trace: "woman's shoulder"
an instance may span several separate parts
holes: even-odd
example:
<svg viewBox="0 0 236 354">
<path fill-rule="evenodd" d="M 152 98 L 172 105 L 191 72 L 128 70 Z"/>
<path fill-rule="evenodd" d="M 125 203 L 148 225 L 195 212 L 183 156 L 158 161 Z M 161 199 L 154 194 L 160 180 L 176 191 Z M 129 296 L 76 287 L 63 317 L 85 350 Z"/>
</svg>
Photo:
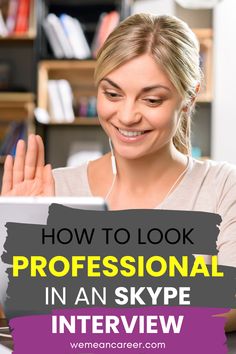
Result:
<svg viewBox="0 0 236 354">
<path fill-rule="evenodd" d="M 213 188 L 217 188 L 218 192 L 221 191 L 225 191 L 229 189 L 233 186 L 236 186 L 236 165 L 234 165 L 224 161 L 220 161 L 220 162 L 212 160 L 200 160 L 192 159 L 192 175 L 193 179 L 200 180 L 206 185 L 208 185 L 210 189 Z"/>
<path fill-rule="evenodd" d="M 206 175 L 207 174 L 211 174 L 212 178 L 213 176 L 218 179 L 219 179 L 232 176 L 232 177 L 236 177 L 236 165 L 234 165 L 224 161 L 216 161 L 208 159 L 204 160 L 198 160 L 193 158 L 192 161 L 192 172 L 198 174 L 202 174 Z"/>
</svg>

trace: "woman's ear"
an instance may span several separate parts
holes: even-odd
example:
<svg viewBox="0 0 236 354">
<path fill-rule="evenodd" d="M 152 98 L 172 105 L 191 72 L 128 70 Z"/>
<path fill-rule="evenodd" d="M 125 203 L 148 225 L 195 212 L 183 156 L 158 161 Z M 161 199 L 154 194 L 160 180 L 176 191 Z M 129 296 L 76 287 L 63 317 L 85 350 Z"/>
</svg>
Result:
<svg viewBox="0 0 236 354">
<path fill-rule="evenodd" d="M 182 109 L 183 112 L 186 113 L 189 111 L 195 102 L 195 101 L 200 90 L 200 83 L 197 83 L 196 87 L 195 88 L 195 94 L 187 104 L 184 104 L 183 108 Z"/>
<path fill-rule="evenodd" d="M 192 98 L 190 102 L 190 108 L 193 106 L 197 98 L 198 94 L 200 90 L 200 83 L 198 82 L 195 88 L 195 94 Z"/>
<path fill-rule="evenodd" d="M 195 89 L 196 95 L 197 96 L 200 90 L 201 84 L 200 86 L 200 82 L 198 82 Z"/>
</svg>

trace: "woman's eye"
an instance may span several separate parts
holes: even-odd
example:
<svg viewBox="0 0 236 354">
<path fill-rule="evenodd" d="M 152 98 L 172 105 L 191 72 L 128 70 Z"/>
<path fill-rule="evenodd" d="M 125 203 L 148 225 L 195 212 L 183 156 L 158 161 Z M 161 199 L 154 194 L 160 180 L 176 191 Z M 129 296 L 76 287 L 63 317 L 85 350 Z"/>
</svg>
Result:
<svg viewBox="0 0 236 354">
<path fill-rule="evenodd" d="M 146 98 L 143 100 L 149 104 L 149 105 L 153 106 L 157 106 L 162 104 L 163 103 L 163 99 L 147 98 Z"/>
<path fill-rule="evenodd" d="M 122 96 L 115 92 L 105 91 L 104 91 L 105 96 L 109 97 L 107 98 L 112 98 L 113 99 L 121 97 Z"/>
</svg>

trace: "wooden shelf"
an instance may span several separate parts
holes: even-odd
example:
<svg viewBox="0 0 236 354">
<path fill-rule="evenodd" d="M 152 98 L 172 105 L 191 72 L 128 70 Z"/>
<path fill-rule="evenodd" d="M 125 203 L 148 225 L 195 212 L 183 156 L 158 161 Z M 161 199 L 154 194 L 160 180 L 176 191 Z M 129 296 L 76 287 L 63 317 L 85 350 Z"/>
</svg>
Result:
<svg viewBox="0 0 236 354">
<path fill-rule="evenodd" d="M 104 4 L 104 0 L 79 0 L 79 5 L 86 5 L 90 4 L 91 5 L 95 5 Z M 63 0 L 51 0 L 51 4 L 54 5 L 64 5 L 65 3 L 65 1 Z M 78 6 L 78 0 L 69 0 L 67 5 L 70 6 Z M 114 5 L 114 0 L 105 0 L 106 4 Z"/>
<path fill-rule="evenodd" d="M 20 34 L 11 35 L 4 37 L 0 37 L 0 41 L 2 42 L 19 41 L 26 41 L 30 40 L 30 41 L 35 39 L 36 37 L 36 33 L 33 33 L 29 34 L 24 34 L 20 35 Z"/>
<path fill-rule="evenodd" d="M 6 102 L 18 104 L 25 102 L 34 102 L 35 98 L 35 96 L 33 93 L 27 92 L 0 92 L 0 104 Z"/>
<path fill-rule="evenodd" d="M 8 92 L 0 92 L 0 116 L 1 122 L 27 120 L 25 119 L 33 120 L 33 113 L 35 106 L 34 102 L 35 100 L 35 95 L 31 93 Z"/>
<path fill-rule="evenodd" d="M 99 126 L 100 124 L 98 118 L 82 117 L 76 117 L 75 121 L 72 123 L 63 122 L 63 123 L 52 122 L 46 125 L 51 126 L 49 125 L 56 126 L 63 126 L 67 125 L 74 126 L 72 125 L 85 126 Z"/>
<path fill-rule="evenodd" d="M 14 121 L 19 122 L 23 121 L 27 122 L 28 129 L 28 133 L 32 133 L 35 132 L 34 122 L 35 96 L 33 93 L 7 92 L 0 92 L 0 122 L 2 127 Z"/>
<path fill-rule="evenodd" d="M 69 69 L 73 70 L 80 69 L 94 69 L 96 64 L 96 61 L 91 59 L 92 60 L 83 60 L 69 59 L 63 60 L 57 59 L 59 60 L 45 60 L 40 62 L 39 65 L 39 70 L 45 69 L 46 70 L 62 70 Z"/>
</svg>

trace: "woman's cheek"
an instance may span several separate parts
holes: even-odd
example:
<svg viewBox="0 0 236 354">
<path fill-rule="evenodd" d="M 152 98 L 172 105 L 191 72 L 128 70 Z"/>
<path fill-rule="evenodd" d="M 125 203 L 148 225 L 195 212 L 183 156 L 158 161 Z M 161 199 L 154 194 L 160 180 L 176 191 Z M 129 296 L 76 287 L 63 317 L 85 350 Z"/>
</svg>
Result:
<svg viewBox="0 0 236 354">
<path fill-rule="evenodd" d="M 103 101 L 103 99 L 100 93 L 98 91 L 97 100 L 97 111 L 99 118 L 102 112 L 102 108 L 104 104 Z"/>
<path fill-rule="evenodd" d="M 171 109 L 163 108 L 159 107 L 155 109 L 148 112 L 146 112 L 146 118 L 147 116 L 150 123 L 151 123 L 153 127 L 160 128 L 170 127 L 176 125 L 177 123 L 178 117 L 175 111 Z"/>
<path fill-rule="evenodd" d="M 111 103 L 104 99 L 98 99 L 97 104 L 97 110 L 99 118 L 103 120 L 107 120 L 113 116 L 115 112 L 114 108 L 114 104 Z"/>
</svg>

